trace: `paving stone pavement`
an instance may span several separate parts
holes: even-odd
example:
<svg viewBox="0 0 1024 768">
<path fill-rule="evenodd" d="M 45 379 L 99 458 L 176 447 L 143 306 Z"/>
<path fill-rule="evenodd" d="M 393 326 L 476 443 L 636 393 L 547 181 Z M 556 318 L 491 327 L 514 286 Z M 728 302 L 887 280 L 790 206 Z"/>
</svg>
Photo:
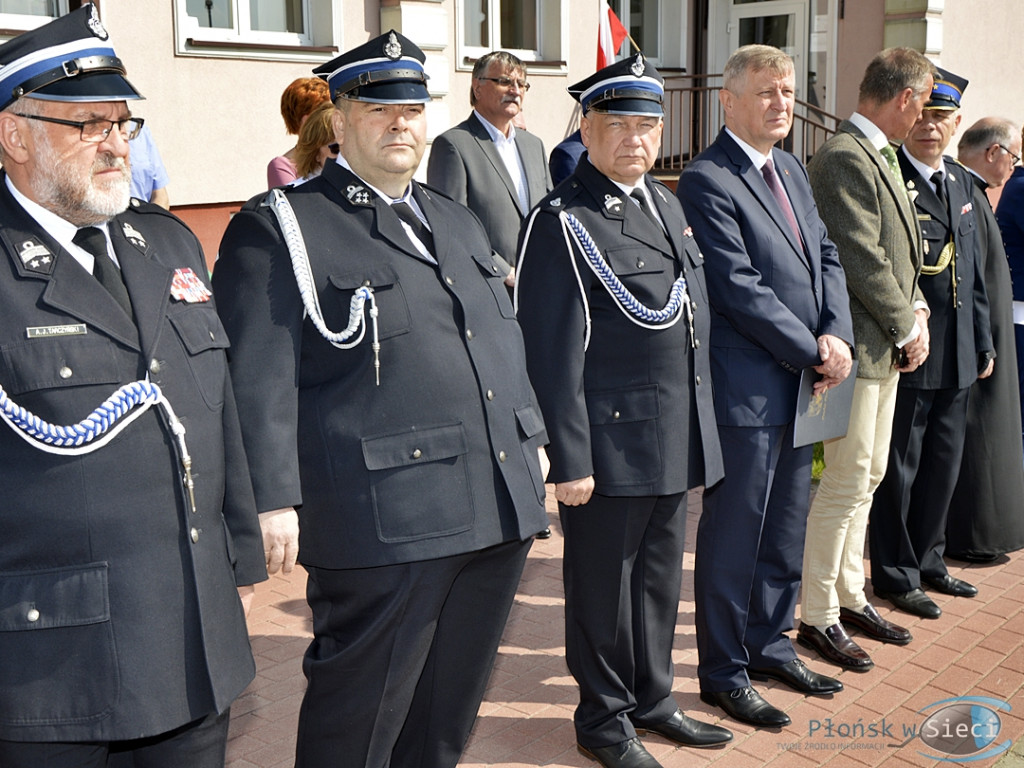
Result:
<svg viewBox="0 0 1024 768">
<path fill-rule="evenodd" d="M 796 645 L 799 657 L 815 670 L 839 677 L 846 689 L 832 698 L 806 698 L 777 683 L 757 684 L 758 691 L 792 717 L 792 725 L 776 731 L 759 730 L 732 721 L 698 699 L 693 598 L 693 546 L 700 509 L 700 493 L 691 493 L 675 653 L 676 697 L 684 713 L 731 728 L 736 736 L 725 749 L 682 749 L 657 736 L 644 737 L 646 747 L 666 768 L 771 766 L 777 768 L 965 765 L 1010 768 L 1024 755 L 1024 746 L 979 759 L 982 754 L 1022 740 L 1024 733 L 1024 553 L 1014 553 L 986 566 L 949 561 L 950 573 L 977 585 L 981 594 L 972 600 L 931 594 L 944 612 L 939 620 L 923 620 L 895 611 L 883 600 L 874 601 L 882 614 L 912 631 L 915 641 L 902 648 L 859 638 L 876 663 L 869 673 L 842 671 L 821 661 L 814 653 Z M 460 766 L 598 768 L 576 751 L 572 716 L 578 694 L 564 661 L 561 565 L 562 537 L 550 488 L 548 506 L 554 536 L 533 546 L 480 713 Z M 292 768 L 298 710 L 305 684 L 300 661 L 312 631 L 304 596 L 305 574 L 298 568 L 288 577 L 277 575 L 259 586 L 249 624 L 258 677 L 233 706 L 228 755 L 228 768 Z M 982 746 L 967 740 L 955 755 L 948 735 L 956 732 L 958 714 L 947 701 L 959 697 L 986 697 L 980 706 L 1000 719 L 981 736 L 997 735 L 993 743 Z M 939 737 L 926 742 L 922 725 L 929 719 Z"/>
</svg>

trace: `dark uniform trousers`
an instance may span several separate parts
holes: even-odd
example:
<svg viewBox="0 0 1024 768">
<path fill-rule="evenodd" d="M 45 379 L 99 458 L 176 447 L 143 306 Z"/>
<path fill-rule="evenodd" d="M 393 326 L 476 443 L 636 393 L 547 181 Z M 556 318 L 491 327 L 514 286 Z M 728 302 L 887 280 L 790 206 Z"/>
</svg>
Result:
<svg viewBox="0 0 1024 768">
<path fill-rule="evenodd" d="M 649 179 L 645 185 L 666 232 L 585 158 L 572 175 L 539 205 L 524 232 L 517 288 L 519 321 L 524 330 L 529 371 L 540 401 L 551 440 L 549 482 L 565 482 L 593 475 L 596 489 L 586 505 L 559 508 L 565 537 L 563 571 L 566 599 L 566 657 L 581 692 L 574 718 L 578 743 L 591 748 L 633 739 L 637 727 L 663 722 L 674 714 L 672 648 L 676 630 L 685 530 L 685 490 L 721 478 L 721 459 L 711 397 L 707 334 L 709 321 L 703 261 L 677 201 L 665 187 Z M 646 307 L 661 309 L 677 277 L 685 275 L 694 313 L 694 346 L 685 315 L 671 328 L 642 328 L 627 319 L 575 249 L 567 253 L 560 215 L 564 209 L 586 227 L 622 284 Z M 586 319 L 581 293 L 585 290 L 592 324 L 589 346 L 584 350 Z"/>
<path fill-rule="evenodd" d="M 305 316 L 287 250 L 275 218 L 258 197 L 233 218 L 221 247 L 213 282 L 232 343 L 231 364 L 259 509 L 297 506 L 300 518 L 300 559 L 309 572 L 308 597 L 315 629 L 303 666 L 309 684 L 300 714 L 297 753 L 298 767 L 454 768 L 470 732 L 532 537 L 547 524 L 537 451 L 547 436 L 523 363 L 522 337 L 484 231 L 470 210 L 414 183 L 412 192 L 430 227 L 436 260 L 428 260 L 415 248 L 394 211 L 349 170 L 330 162 L 320 177 L 287 192 L 307 246 L 326 325 L 334 331 L 345 327 L 354 290 L 370 286 L 379 312 L 380 366 L 378 384 L 371 347 L 372 329 L 350 349 L 334 349 Z"/>
<path fill-rule="evenodd" d="M 0 332 L 0 382 L 13 401 L 53 424 L 69 425 L 85 417 L 123 385 L 144 378 L 158 385 L 184 426 L 194 479 L 195 508 L 186 499 L 177 447 L 158 405 L 140 415 L 110 442 L 84 455 L 54 454 L 28 445 L 6 425 L 0 425 L 0 484 L 5 489 L 0 566 L 0 767 L 13 768 L 120 765 L 213 768 L 223 765 L 228 706 L 253 678 L 254 667 L 237 586 L 266 579 L 261 537 L 226 360 L 227 337 L 206 287 L 205 263 L 196 237 L 172 214 L 139 200 L 109 222 L 109 235 L 133 309 L 132 316 L 17 203 L 0 177 Z"/>
<path fill-rule="evenodd" d="M 936 580 L 948 573 L 943 560 L 947 514 L 962 462 L 970 387 L 977 378 L 980 353 L 993 351 L 983 265 L 973 204 L 974 190 L 968 170 L 947 159 L 945 185 L 948 205 L 941 204 L 928 180 L 920 176 L 901 151 L 898 156 L 908 187 L 917 190 L 915 201 L 925 246 L 925 267 L 935 264 L 952 233 L 956 250 L 955 262 L 936 275 L 922 275 L 919 284 L 929 306 L 930 355 L 923 364 L 911 374 L 901 374 L 897 395 L 887 471 L 873 498 L 868 535 L 871 560 L 871 582 L 876 590 L 901 594 L 921 587 L 921 578 Z M 954 298 L 952 285 L 954 266 L 957 290 Z"/>
</svg>

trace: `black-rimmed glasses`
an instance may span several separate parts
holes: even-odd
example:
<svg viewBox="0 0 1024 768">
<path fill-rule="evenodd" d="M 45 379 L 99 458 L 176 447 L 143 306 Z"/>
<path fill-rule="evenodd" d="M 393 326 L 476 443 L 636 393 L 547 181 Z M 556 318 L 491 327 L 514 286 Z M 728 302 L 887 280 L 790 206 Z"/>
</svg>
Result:
<svg viewBox="0 0 1024 768">
<path fill-rule="evenodd" d="M 138 136 L 144 123 L 142 118 L 132 117 L 114 121 L 103 119 L 97 119 L 85 121 L 74 121 L 38 115 L 30 115 L 16 113 L 18 117 L 79 128 L 82 141 L 93 143 L 101 143 L 107 139 L 116 126 L 123 139 L 130 141 Z"/>
<path fill-rule="evenodd" d="M 504 88 L 510 88 L 513 84 L 520 90 L 525 92 L 530 90 L 531 84 L 523 80 L 515 80 L 505 76 L 495 78 L 489 77 L 479 77 L 476 79 L 494 82 Z"/>
<path fill-rule="evenodd" d="M 1010 156 L 1013 161 L 1013 165 L 1016 165 L 1021 162 L 1021 156 L 1015 154 L 1009 149 L 999 143 L 998 147 L 1004 151 Z"/>
</svg>

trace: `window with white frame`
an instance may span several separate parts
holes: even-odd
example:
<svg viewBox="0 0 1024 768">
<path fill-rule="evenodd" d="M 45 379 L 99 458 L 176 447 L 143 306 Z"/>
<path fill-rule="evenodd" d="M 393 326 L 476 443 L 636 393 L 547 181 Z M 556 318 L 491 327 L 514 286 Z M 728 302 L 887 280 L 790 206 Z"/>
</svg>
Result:
<svg viewBox="0 0 1024 768">
<path fill-rule="evenodd" d="M 490 51 L 499 49 L 512 52 L 525 61 L 541 58 L 542 43 L 539 31 L 542 19 L 540 0 L 460 0 L 459 13 L 463 51 L 468 58 L 476 58 Z"/>
<path fill-rule="evenodd" d="M 0 27 L 7 29 L 26 31 L 43 25 L 57 17 L 69 12 L 68 0 L 0 0 Z"/>
<path fill-rule="evenodd" d="M 307 46 L 313 44 L 311 29 L 310 0 L 176 0 L 179 38 L 212 43 L 234 43 L 281 46 Z"/>
</svg>

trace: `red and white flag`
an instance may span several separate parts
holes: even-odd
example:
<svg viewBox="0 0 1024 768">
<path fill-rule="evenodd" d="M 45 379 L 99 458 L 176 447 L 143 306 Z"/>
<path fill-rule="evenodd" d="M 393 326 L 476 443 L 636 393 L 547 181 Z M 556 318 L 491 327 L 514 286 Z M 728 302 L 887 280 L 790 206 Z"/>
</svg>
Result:
<svg viewBox="0 0 1024 768">
<path fill-rule="evenodd" d="M 602 10 L 600 14 L 597 53 L 597 70 L 616 62 L 616 54 L 623 42 L 628 36 L 628 32 L 614 12 L 607 4 L 606 0 L 601 0 Z"/>
</svg>

